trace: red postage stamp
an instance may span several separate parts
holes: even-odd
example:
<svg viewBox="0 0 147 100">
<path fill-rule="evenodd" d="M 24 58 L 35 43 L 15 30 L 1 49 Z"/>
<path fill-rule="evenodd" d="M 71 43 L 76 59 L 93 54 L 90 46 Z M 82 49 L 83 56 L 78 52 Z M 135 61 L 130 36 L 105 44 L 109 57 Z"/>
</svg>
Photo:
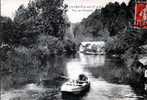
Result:
<svg viewBox="0 0 147 100">
<path fill-rule="evenodd" d="M 135 23 L 134 28 L 144 29 L 147 29 L 147 2 L 138 2 L 140 3 L 136 3 L 135 8 L 135 22 L 134 25 Z"/>
</svg>

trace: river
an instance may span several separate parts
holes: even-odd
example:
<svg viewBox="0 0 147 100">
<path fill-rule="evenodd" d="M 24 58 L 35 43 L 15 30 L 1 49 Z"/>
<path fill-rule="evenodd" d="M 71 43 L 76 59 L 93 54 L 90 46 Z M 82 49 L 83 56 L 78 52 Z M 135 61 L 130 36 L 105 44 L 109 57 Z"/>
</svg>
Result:
<svg viewBox="0 0 147 100">
<path fill-rule="evenodd" d="M 37 68 L 23 68 L 24 72 L 19 72 L 19 71 L 13 74 L 8 74 L 2 77 L 1 86 L 1 100 L 147 100 L 144 96 L 142 91 L 144 91 L 143 88 L 139 87 L 135 87 L 131 85 L 127 84 L 127 78 L 126 78 L 129 74 L 127 73 L 129 73 L 127 69 L 120 59 L 115 57 L 110 57 L 102 55 L 85 55 L 80 53 L 72 56 L 59 56 L 49 57 L 47 62 L 45 66 Z M 80 96 L 69 95 L 63 96 L 60 91 L 60 88 L 62 84 L 67 80 L 60 76 L 62 76 L 67 77 L 73 79 L 77 78 L 80 73 L 87 75 L 91 83 L 91 85 L 90 90 L 85 93 L 84 95 Z"/>
</svg>

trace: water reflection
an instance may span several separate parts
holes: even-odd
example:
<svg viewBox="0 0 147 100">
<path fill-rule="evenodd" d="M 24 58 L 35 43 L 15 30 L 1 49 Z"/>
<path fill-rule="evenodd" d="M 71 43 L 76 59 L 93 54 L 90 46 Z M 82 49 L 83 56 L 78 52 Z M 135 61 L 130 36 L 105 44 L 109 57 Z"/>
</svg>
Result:
<svg viewBox="0 0 147 100">
<path fill-rule="evenodd" d="M 87 72 L 86 71 L 84 68 L 86 66 L 80 65 L 82 64 L 78 61 L 80 60 L 72 60 L 72 62 L 68 62 L 66 68 L 67 70 L 67 74 L 68 72 L 67 76 L 72 79 L 77 79 L 79 75 L 80 74 L 84 74 L 90 76 L 87 74 L 91 74 Z"/>
<path fill-rule="evenodd" d="M 77 58 L 71 59 L 68 63 L 67 61 L 66 67 L 68 75 L 68 77 L 73 79 L 77 79 L 78 75 L 80 74 L 84 74 L 88 76 L 88 77 L 92 77 L 94 76 L 90 74 L 93 74 L 86 70 L 88 69 L 85 68 L 96 68 L 102 66 L 104 66 L 105 62 L 105 56 L 103 55 L 84 55 L 83 53 L 79 53 L 79 58 Z"/>
<path fill-rule="evenodd" d="M 94 55 L 84 55 L 83 53 L 79 53 L 80 61 L 80 63 L 86 66 L 93 67 L 103 66 L 105 63 L 105 56 L 103 55 L 98 55 L 100 56 Z"/>
</svg>

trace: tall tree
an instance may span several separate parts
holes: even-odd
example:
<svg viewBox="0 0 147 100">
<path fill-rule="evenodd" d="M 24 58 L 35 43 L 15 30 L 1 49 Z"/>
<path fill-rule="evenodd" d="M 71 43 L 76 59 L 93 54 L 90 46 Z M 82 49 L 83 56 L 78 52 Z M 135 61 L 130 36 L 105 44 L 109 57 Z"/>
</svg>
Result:
<svg viewBox="0 0 147 100">
<path fill-rule="evenodd" d="M 66 10 L 66 6 L 63 5 L 63 0 L 36 0 L 29 2 L 29 3 L 27 7 L 25 7 L 22 5 L 20 6 L 16 12 L 16 17 L 15 15 L 14 20 L 16 27 L 16 34 L 17 40 L 19 40 L 22 42 L 27 41 L 25 42 L 32 43 L 28 40 L 33 40 L 32 42 L 34 42 L 36 38 L 39 34 L 44 34 L 53 36 L 58 38 L 62 40 L 63 40 L 66 28 L 68 27 L 64 27 L 68 25 L 68 24 L 66 21 L 64 15 L 65 17 Z M 27 43 L 22 43 L 25 44 Z"/>
</svg>

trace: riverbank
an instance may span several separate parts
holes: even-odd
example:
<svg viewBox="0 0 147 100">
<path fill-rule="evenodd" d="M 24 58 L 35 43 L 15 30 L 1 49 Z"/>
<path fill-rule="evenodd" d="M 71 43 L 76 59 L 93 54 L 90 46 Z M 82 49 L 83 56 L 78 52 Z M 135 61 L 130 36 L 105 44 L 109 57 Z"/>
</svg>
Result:
<svg viewBox="0 0 147 100">
<path fill-rule="evenodd" d="M 146 57 L 146 53 L 143 52 L 146 52 L 146 49 L 140 49 L 136 50 L 136 48 L 131 48 L 127 50 L 122 54 L 116 54 L 118 53 L 114 54 L 113 53 L 109 55 L 113 56 L 111 57 L 116 57 L 120 58 L 125 65 L 128 71 L 127 73 L 130 74 L 128 75 L 132 77 L 128 77 L 127 74 L 123 74 L 124 78 L 127 79 L 128 79 L 128 83 L 133 85 L 135 88 L 136 84 L 137 84 L 143 87 L 144 89 L 145 79 L 145 71 L 147 67 L 147 65 L 146 61 L 147 61 Z"/>
</svg>

